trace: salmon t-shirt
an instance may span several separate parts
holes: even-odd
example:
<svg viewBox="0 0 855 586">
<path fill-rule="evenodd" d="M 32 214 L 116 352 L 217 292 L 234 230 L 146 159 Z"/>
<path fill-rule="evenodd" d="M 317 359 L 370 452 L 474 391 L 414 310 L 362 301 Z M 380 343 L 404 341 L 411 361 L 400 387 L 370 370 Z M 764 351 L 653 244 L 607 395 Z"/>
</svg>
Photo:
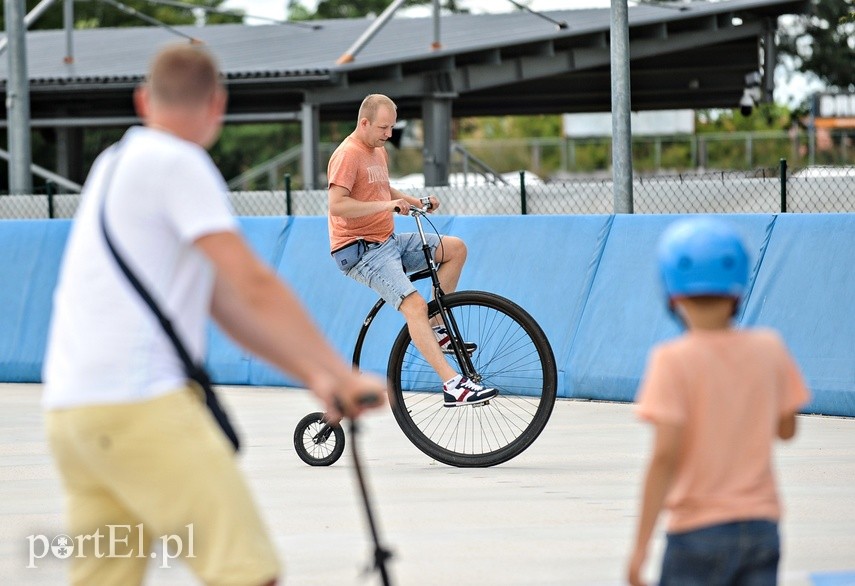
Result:
<svg viewBox="0 0 855 586">
<path fill-rule="evenodd" d="M 670 513 L 668 532 L 682 532 L 710 525 L 748 519 L 779 519 L 781 511 L 772 464 L 772 444 L 776 440 L 779 418 L 796 412 L 809 401 L 810 396 L 798 368 L 778 334 L 769 329 L 694 331 L 658 346 L 652 351 L 637 400 L 636 412 L 641 418 L 653 422 L 682 426 L 682 443 L 674 479 L 664 502 Z"/>
<path fill-rule="evenodd" d="M 328 178 L 329 186 L 336 185 L 349 190 L 351 197 L 359 201 L 391 201 L 391 196 L 388 169 L 388 155 L 384 147 L 368 147 L 351 134 L 339 146 L 332 155 L 328 165 Z M 354 218 L 346 218 L 329 214 L 328 222 L 331 250 L 336 250 L 360 238 L 373 242 L 384 242 L 393 234 L 394 222 L 391 212 L 381 212 L 375 214 Z"/>
</svg>

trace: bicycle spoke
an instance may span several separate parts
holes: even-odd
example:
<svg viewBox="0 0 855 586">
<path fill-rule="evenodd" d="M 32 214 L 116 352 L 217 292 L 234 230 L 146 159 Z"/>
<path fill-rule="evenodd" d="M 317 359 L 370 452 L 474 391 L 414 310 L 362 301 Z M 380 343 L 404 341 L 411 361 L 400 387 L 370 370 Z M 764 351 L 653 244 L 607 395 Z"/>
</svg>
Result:
<svg viewBox="0 0 855 586">
<path fill-rule="evenodd" d="M 531 402 L 499 397 L 484 406 L 445 408 L 437 395 L 417 393 L 408 395 L 405 400 L 411 418 L 424 434 L 442 447 L 469 454 L 488 453 L 495 450 L 497 446 L 505 446 L 523 433 L 536 412 L 536 407 Z"/>
<path fill-rule="evenodd" d="M 325 423 L 322 413 L 312 413 L 302 419 L 295 430 L 294 439 L 294 446 L 300 458 L 305 462 L 314 466 L 327 466 L 338 460 L 344 449 L 344 431 L 339 427 L 330 427 Z"/>
<path fill-rule="evenodd" d="M 517 306 L 497 296 L 476 292 L 445 295 L 445 303 L 453 318 L 460 336 L 459 345 L 476 344 L 470 358 L 479 383 L 498 390 L 497 396 L 479 405 L 444 406 L 442 382 L 412 343 L 405 329 L 400 336 L 390 361 L 389 371 L 395 393 L 395 415 L 405 433 L 424 452 L 440 461 L 459 466 L 484 466 L 503 462 L 524 450 L 537 436 L 545 425 L 554 403 L 556 376 L 551 349 L 536 323 Z M 460 371 L 455 356 L 447 356 L 450 365 Z M 431 305 L 434 316 L 438 310 L 434 301 Z"/>
</svg>

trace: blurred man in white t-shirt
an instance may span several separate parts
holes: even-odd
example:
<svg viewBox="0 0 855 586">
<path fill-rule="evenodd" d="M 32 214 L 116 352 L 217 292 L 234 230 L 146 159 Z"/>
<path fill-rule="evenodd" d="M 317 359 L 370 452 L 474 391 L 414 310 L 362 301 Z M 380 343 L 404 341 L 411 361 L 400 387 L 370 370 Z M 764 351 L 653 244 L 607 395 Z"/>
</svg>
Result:
<svg viewBox="0 0 855 586">
<path fill-rule="evenodd" d="M 194 360 L 201 363 L 205 355 L 205 326 L 209 317 L 243 347 L 302 381 L 321 400 L 330 416 L 359 415 L 365 394 L 384 401 L 385 384 L 377 378 L 357 374 L 326 342 L 290 289 L 256 257 L 240 234 L 227 198 L 227 187 L 206 151 L 218 138 L 227 99 L 214 58 L 198 47 L 184 45 L 165 48 L 153 60 L 147 81 L 135 91 L 135 105 L 146 126 L 131 128 L 119 143 L 103 152 L 92 167 L 66 249 L 56 292 L 44 371 L 47 432 L 67 495 L 68 532 L 84 549 L 75 552 L 70 573 L 73 584 L 141 584 L 153 541 L 167 535 L 180 540 L 192 539 L 192 558 L 184 541 L 185 561 L 204 583 L 273 584 L 280 572 L 276 552 L 236 463 L 232 447 L 188 381 L 183 364 L 154 315 L 127 280 L 107 248 L 98 220 L 102 209 L 114 245 L 170 321 Z M 112 555 L 103 555 L 106 543 L 97 543 L 113 526 L 133 529 L 114 537 Z"/>
</svg>

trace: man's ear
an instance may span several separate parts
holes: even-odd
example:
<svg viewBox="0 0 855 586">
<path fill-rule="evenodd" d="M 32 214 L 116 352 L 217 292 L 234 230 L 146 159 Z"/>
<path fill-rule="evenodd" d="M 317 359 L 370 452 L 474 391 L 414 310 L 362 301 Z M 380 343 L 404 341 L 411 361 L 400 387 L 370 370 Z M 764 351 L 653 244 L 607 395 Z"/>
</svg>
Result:
<svg viewBox="0 0 855 586">
<path fill-rule="evenodd" d="M 218 89 L 211 98 L 211 105 L 217 117 L 220 118 L 225 114 L 227 108 L 228 98 L 227 92 L 223 89 Z"/>
<path fill-rule="evenodd" d="M 143 84 L 139 84 L 134 91 L 133 100 L 136 112 L 139 117 L 143 119 L 147 119 L 149 112 L 148 104 L 149 98 L 149 93 L 147 87 Z"/>
</svg>

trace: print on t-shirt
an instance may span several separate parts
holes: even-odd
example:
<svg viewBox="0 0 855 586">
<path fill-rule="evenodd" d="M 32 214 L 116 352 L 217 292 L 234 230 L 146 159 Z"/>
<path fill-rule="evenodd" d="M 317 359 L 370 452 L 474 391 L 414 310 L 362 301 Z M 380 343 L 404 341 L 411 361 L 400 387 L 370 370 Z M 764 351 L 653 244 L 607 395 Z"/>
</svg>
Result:
<svg viewBox="0 0 855 586">
<path fill-rule="evenodd" d="M 367 167 L 368 177 L 368 183 L 385 182 L 389 182 L 388 171 L 384 166 L 380 165 L 375 165 Z"/>
</svg>

